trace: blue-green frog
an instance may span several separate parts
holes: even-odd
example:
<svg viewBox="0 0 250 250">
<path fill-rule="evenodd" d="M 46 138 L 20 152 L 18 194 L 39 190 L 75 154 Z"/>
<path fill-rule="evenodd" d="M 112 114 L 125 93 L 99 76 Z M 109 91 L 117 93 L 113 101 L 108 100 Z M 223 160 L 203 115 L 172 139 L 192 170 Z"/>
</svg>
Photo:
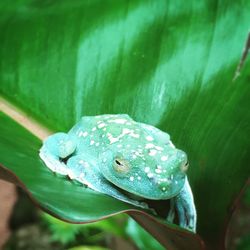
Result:
<svg viewBox="0 0 250 250">
<path fill-rule="evenodd" d="M 186 174 L 188 163 L 186 153 L 176 148 L 171 141 L 168 134 L 150 125 L 137 122 L 125 114 L 111 115 L 85 116 L 67 133 L 57 133 L 50 136 L 45 140 L 40 150 L 40 156 L 48 168 L 55 172 L 82 183 L 93 190 L 109 195 L 115 198 L 142 208 L 149 209 L 145 199 L 158 200 L 170 199 L 170 210 L 167 217 L 168 222 L 173 222 L 175 215 L 177 211 L 180 226 L 195 232 L 196 228 L 196 211 L 192 192 Z"/>
</svg>

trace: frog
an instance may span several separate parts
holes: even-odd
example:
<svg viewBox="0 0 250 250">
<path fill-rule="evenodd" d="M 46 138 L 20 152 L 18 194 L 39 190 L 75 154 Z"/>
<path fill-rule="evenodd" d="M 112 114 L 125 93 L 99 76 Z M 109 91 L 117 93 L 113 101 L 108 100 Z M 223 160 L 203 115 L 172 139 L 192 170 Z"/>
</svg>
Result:
<svg viewBox="0 0 250 250">
<path fill-rule="evenodd" d="M 60 132 L 51 135 L 44 140 L 39 152 L 40 157 L 46 166 L 55 173 L 66 176 L 71 180 L 77 181 L 86 187 L 103 194 L 108 195 L 121 201 L 143 209 L 150 209 L 147 200 L 170 200 L 170 208 L 166 217 L 166 222 L 173 223 L 177 214 L 180 227 L 196 233 L 196 225 L 197 217 L 194 199 L 187 175 L 188 163 L 187 154 L 183 151 L 175 147 L 170 138 L 169 134 L 151 125 L 133 120 L 128 114 L 105 114 L 104 115 L 88 116 L 83 116 L 78 123 L 71 128 L 68 133 Z"/>
</svg>

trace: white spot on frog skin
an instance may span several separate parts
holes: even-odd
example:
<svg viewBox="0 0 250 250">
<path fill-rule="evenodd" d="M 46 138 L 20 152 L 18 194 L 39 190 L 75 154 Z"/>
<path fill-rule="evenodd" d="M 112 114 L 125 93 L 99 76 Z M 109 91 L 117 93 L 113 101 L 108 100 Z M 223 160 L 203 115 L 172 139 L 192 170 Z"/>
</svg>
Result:
<svg viewBox="0 0 250 250">
<path fill-rule="evenodd" d="M 162 156 L 161 159 L 163 161 L 167 161 L 168 157 L 169 156 Z"/>
<path fill-rule="evenodd" d="M 146 139 L 148 141 L 153 141 L 154 140 L 152 136 L 147 136 Z"/>
<path fill-rule="evenodd" d="M 141 136 L 138 134 L 132 133 L 129 134 L 131 137 L 138 138 Z"/>
<path fill-rule="evenodd" d="M 148 178 L 152 178 L 154 175 L 151 173 L 149 173 L 147 174 Z"/>
<path fill-rule="evenodd" d="M 135 155 L 133 155 L 132 158 L 135 159 L 138 157 Z"/>
<path fill-rule="evenodd" d="M 146 172 L 144 173 L 149 173 L 150 169 L 149 167 L 145 167 L 144 171 Z"/>
<path fill-rule="evenodd" d="M 95 131 L 96 129 L 96 127 L 94 127 L 93 126 L 92 131 Z"/>
<path fill-rule="evenodd" d="M 102 128 L 106 126 L 106 124 L 104 123 L 100 123 L 99 125 L 98 123 L 98 128 Z"/>
<path fill-rule="evenodd" d="M 157 151 L 153 149 L 152 148 L 149 152 L 150 157 L 151 156 L 155 156 L 157 153 Z"/>
<path fill-rule="evenodd" d="M 136 151 L 135 154 L 136 156 L 143 157 L 143 154 L 140 152 Z"/>
<path fill-rule="evenodd" d="M 170 179 L 173 180 L 173 174 L 171 174 Z"/>
<path fill-rule="evenodd" d="M 127 148 L 131 147 L 131 145 L 127 144 L 129 145 L 126 145 Z"/>
<path fill-rule="evenodd" d="M 114 143 L 115 142 L 119 141 L 119 139 L 123 137 L 127 134 L 131 132 L 131 130 L 125 128 L 124 130 L 123 128 L 122 134 L 121 134 L 117 137 L 116 138 L 111 135 L 113 134 L 107 133 L 107 134 L 109 141 L 110 139 L 110 144 Z"/>
<path fill-rule="evenodd" d="M 81 135 L 84 137 L 86 137 L 88 134 L 88 132 L 85 132 Z"/>
<path fill-rule="evenodd" d="M 118 144 L 117 147 L 120 148 L 123 146 L 120 144 Z"/>
<path fill-rule="evenodd" d="M 146 149 L 154 148 L 155 146 L 155 145 L 151 143 L 147 143 L 145 146 Z"/>
<path fill-rule="evenodd" d="M 175 181 L 175 184 L 178 184 L 178 181 Z"/>
<path fill-rule="evenodd" d="M 92 145 L 96 142 L 93 140 L 92 140 L 90 141 L 90 145 Z"/>
<path fill-rule="evenodd" d="M 136 178 L 139 180 L 141 180 L 141 177 L 139 176 Z"/>
<path fill-rule="evenodd" d="M 129 179 L 130 181 L 134 181 L 134 177 L 132 175 Z"/>
<path fill-rule="evenodd" d="M 162 191 L 166 191 L 166 187 L 162 187 Z"/>
<path fill-rule="evenodd" d="M 102 161 L 105 163 L 106 161 L 107 163 L 107 159 L 105 157 Z"/>
<path fill-rule="evenodd" d="M 122 133 L 123 134 L 130 134 L 128 133 L 132 132 L 132 130 L 125 128 L 123 128 Z"/>
<path fill-rule="evenodd" d="M 106 131 L 106 127 L 105 128 L 104 126 L 103 131 Z"/>
<path fill-rule="evenodd" d="M 159 146 L 156 146 L 155 144 L 155 148 L 160 151 L 163 151 L 163 148 Z"/>
<path fill-rule="evenodd" d="M 98 142 L 94 145 L 99 146 L 101 144 Z"/>
<path fill-rule="evenodd" d="M 158 174 L 162 173 L 162 170 L 157 168 L 156 167 L 155 172 Z"/>
<path fill-rule="evenodd" d="M 169 182 L 167 178 L 161 178 L 160 180 L 163 182 Z"/>
<path fill-rule="evenodd" d="M 80 136 L 86 137 L 88 134 L 88 132 L 84 131 L 86 132 L 80 131 L 78 135 L 78 137 L 82 137 Z"/>
<path fill-rule="evenodd" d="M 119 141 L 119 139 L 117 138 L 109 137 L 108 139 L 110 140 L 110 144 L 112 144 Z"/>
<path fill-rule="evenodd" d="M 111 123 L 124 124 L 128 121 L 125 119 L 113 119 L 115 120 L 110 120 L 107 122 Z"/>
</svg>

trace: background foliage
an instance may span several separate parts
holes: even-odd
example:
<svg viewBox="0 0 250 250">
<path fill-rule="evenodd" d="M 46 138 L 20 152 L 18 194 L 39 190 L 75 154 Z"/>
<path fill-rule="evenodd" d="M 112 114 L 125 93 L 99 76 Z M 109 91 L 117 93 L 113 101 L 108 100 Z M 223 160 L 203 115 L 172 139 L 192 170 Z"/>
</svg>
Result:
<svg viewBox="0 0 250 250">
<path fill-rule="evenodd" d="M 232 81 L 248 33 L 250 16 L 250 2 L 246 0 L 236 1 L 191 1 L 184 5 L 182 1 L 71 1 L 28 0 L 24 1 L 2 1 L 0 5 L 0 93 L 34 117 L 54 130 L 68 130 L 81 116 L 108 113 L 127 113 L 136 120 L 154 125 L 170 133 L 175 144 L 188 153 L 190 164 L 189 177 L 193 190 L 198 212 L 198 233 L 204 238 L 208 245 L 217 246 L 223 234 L 229 206 L 249 176 L 250 145 L 249 78 L 250 63 L 248 59 L 241 74 L 236 80 Z M 32 182 L 30 178 L 33 172 L 27 173 L 22 168 L 29 166 L 43 169 L 37 157 L 21 157 L 22 161 L 17 162 L 19 149 L 24 145 L 29 152 L 37 150 L 40 144 L 21 131 L 19 146 L 14 145 L 11 135 L 11 123 L 1 115 L 1 131 L 0 162 L 15 172 L 43 205 L 55 213 L 69 216 L 67 212 L 51 207 L 40 193 L 42 189 L 53 196 L 53 188 L 63 187 L 66 193 L 71 184 L 61 179 L 49 190 L 41 183 Z M 92 199 L 106 199 L 112 203 L 111 210 L 118 211 L 129 207 L 110 198 L 87 191 Z M 49 172 L 42 170 L 41 175 L 48 181 Z M 77 217 L 71 210 L 70 215 Z M 16 157 L 8 157 L 11 153 Z"/>
</svg>

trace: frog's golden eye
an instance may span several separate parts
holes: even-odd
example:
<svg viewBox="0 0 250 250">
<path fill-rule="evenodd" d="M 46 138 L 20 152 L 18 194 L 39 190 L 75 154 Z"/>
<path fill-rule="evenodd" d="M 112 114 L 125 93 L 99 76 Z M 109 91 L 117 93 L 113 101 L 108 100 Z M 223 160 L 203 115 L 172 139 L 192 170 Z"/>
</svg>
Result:
<svg viewBox="0 0 250 250">
<path fill-rule="evenodd" d="M 189 166 L 189 162 L 187 160 L 185 164 L 181 166 L 181 170 L 182 172 L 186 172 Z"/>
<path fill-rule="evenodd" d="M 129 162 L 123 159 L 119 158 L 115 158 L 113 163 L 113 167 L 115 171 L 122 174 L 123 173 L 125 174 L 129 172 L 130 168 L 130 166 Z"/>
</svg>

